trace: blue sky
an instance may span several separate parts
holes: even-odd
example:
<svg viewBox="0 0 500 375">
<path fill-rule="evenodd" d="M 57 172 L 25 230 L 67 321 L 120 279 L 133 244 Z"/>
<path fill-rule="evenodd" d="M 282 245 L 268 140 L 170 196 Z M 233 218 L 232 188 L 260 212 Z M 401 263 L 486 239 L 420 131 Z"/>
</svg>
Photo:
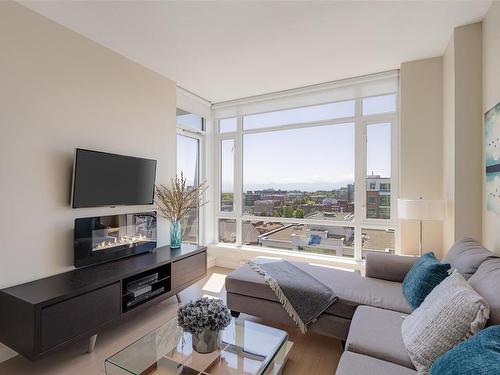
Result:
<svg viewBox="0 0 500 375">
<path fill-rule="evenodd" d="M 244 135 L 243 144 L 243 191 L 267 188 L 313 191 L 324 189 L 331 189 L 354 181 L 354 123 L 270 132 Z"/>
<path fill-rule="evenodd" d="M 243 135 L 243 191 L 269 188 L 306 191 L 329 190 L 354 182 L 354 163 L 355 131 L 353 123 L 340 124 L 249 134 Z M 354 115 L 354 101 L 342 102 L 247 116 L 244 119 L 244 130 L 257 129 L 272 125 L 276 126 L 286 124 L 346 117 Z M 374 124 L 367 127 L 367 172 L 381 175 L 385 177 L 390 176 L 390 159 L 391 155 L 390 138 L 390 124 Z M 192 183 L 196 169 L 197 140 L 177 135 L 178 171 L 183 170 L 188 179 L 188 183 Z M 234 145 L 232 141 L 224 141 L 222 145 L 222 192 L 232 192 L 234 180 Z M 363 115 L 395 111 L 395 95 L 389 95 L 365 99 L 363 103 Z"/>
<path fill-rule="evenodd" d="M 250 134 L 245 134 L 243 138 L 243 191 L 269 188 L 306 191 L 329 190 L 354 182 L 354 162 L 355 129 L 352 123 Z M 337 118 L 348 116 L 355 110 L 350 101 L 331 105 L 317 106 L 306 114 L 303 109 L 298 109 L 248 116 L 244 119 L 245 129 L 261 128 L 271 124 L 279 125 L 332 118 L 332 111 Z M 390 137 L 390 124 L 374 124 L 367 127 L 367 172 L 381 175 L 385 177 L 390 176 Z M 363 105 L 363 114 L 381 113 L 395 110 L 395 95 L 366 99 Z M 223 162 L 223 191 L 232 191 L 232 164 Z M 226 156 L 230 156 L 230 148 L 222 146 Z"/>
<path fill-rule="evenodd" d="M 177 135 L 177 173 L 183 172 L 184 176 L 187 180 L 187 184 L 192 186 L 194 183 L 195 176 L 197 172 L 198 146 L 198 140 L 196 139 L 181 135 Z"/>
</svg>

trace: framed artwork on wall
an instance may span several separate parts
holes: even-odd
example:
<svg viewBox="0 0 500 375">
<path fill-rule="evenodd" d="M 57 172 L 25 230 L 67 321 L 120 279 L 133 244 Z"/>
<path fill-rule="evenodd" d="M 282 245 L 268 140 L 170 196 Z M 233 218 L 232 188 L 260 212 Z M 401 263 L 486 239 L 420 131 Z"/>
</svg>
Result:
<svg viewBox="0 0 500 375">
<path fill-rule="evenodd" d="M 496 214 L 500 214 L 500 102 L 496 105 L 485 114 L 485 158 L 486 188 L 487 200 L 486 204 L 487 210 Z"/>
</svg>

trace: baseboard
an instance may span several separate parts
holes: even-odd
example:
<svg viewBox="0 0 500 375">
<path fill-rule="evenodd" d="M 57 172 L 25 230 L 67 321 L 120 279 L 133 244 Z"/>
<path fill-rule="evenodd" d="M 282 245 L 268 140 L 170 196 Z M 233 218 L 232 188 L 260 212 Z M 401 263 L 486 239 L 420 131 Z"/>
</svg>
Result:
<svg viewBox="0 0 500 375">
<path fill-rule="evenodd" d="M 5 361 L 17 355 L 17 353 L 6 346 L 0 343 L 0 363 Z"/>
<path fill-rule="evenodd" d="M 207 268 L 209 269 L 216 266 L 217 265 L 216 262 L 216 258 L 214 257 L 208 256 L 207 259 Z"/>
</svg>

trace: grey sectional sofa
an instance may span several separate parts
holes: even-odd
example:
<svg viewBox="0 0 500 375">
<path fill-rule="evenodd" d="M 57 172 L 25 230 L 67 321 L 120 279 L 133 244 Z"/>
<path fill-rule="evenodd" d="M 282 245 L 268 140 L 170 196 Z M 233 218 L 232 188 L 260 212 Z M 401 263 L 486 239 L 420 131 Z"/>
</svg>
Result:
<svg viewBox="0 0 500 375">
<path fill-rule="evenodd" d="M 403 317 L 413 311 L 402 293 L 402 281 L 417 258 L 385 254 L 367 253 L 365 277 L 361 273 L 302 263 L 294 263 L 317 278 L 335 291 L 339 299 L 313 323 L 308 326 L 309 331 L 338 338 L 345 342 L 345 349 L 337 369 L 336 375 L 359 374 L 416 374 L 402 341 L 401 328 Z M 500 259 L 473 239 L 465 239 L 458 242 L 452 247 L 443 261 L 449 263 L 466 277 L 474 288 L 486 299 L 491 308 L 489 324 L 500 324 L 500 295 L 497 291 L 500 284 Z M 227 305 L 235 315 L 244 313 L 292 325 L 294 324 L 262 277 L 246 265 L 234 271 L 226 277 Z"/>
</svg>

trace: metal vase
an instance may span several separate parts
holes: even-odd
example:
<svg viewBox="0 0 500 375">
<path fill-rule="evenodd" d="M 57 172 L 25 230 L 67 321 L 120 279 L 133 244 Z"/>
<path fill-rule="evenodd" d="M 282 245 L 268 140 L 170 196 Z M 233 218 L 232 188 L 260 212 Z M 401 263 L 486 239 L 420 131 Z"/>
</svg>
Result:
<svg viewBox="0 0 500 375">
<path fill-rule="evenodd" d="M 210 353 L 216 350 L 220 349 L 220 331 L 216 331 L 212 330 L 206 328 L 201 332 L 197 334 L 192 334 L 192 346 L 195 351 L 203 354 Z"/>
</svg>

